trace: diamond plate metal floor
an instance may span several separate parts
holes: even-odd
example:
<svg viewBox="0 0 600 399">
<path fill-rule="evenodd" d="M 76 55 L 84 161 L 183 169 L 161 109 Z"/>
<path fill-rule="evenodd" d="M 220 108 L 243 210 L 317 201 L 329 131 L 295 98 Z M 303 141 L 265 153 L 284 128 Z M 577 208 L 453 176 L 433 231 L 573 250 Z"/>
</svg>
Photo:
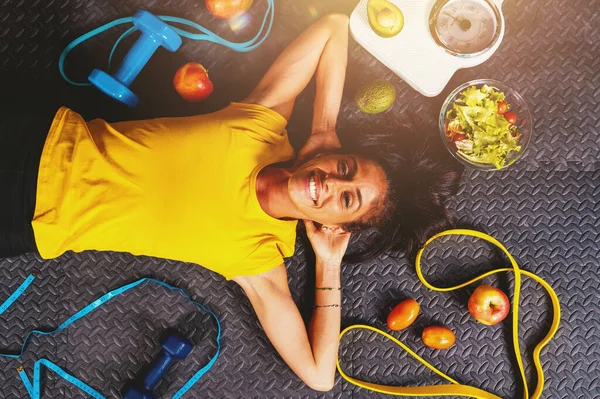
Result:
<svg viewBox="0 0 600 399">
<path fill-rule="evenodd" d="M 526 156 L 506 171 L 493 173 L 466 171 L 459 194 L 451 203 L 461 226 L 479 228 L 502 241 L 524 268 L 543 276 L 556 290 L 563 306 L 562 325 L 555 339 L 542 354 L 546 377 L 545 398 L 600 398 L 599 362 L 600 236 L 600 3 L 594 0 L 506 0 L 503 7 L 507 24 L 506 35 L 497 53 L 483 65 L 458 72 L 441 95 L 430 100 L 416 93 L 352 41 L 349 72 L 340 124 L 341 139 L 400 121 L 413 121 L 437 135 L 436 117 L 445 96 L 454 87 L 473 78 L 495 78 L 521 91 L 531 108 L 534 120 L 534 135 Z M 159 14 L 171 14 L 195 20 L 232 39 L 247 40 L 254 32 L 232 33 L 227 24 L 210 18 L 203 1 L 111 0 L 52 0 L 44 1 L 5 0 L 0 3 L 0 84 L 3 101 L 36 97 L 72 107 L 90 118 L 117 120 L 213 111 L 248 94 L 279 51 L 318 16 L 333 11 L 350 13 L 357 0 L 278 0 L 273 34 L 261 48 L 243 55 L 208 43 L 185 41 L 179 53 L 158 53 L 134 83 L 134 89 L 142 100 L 136 110 L 128 110 L 93 89 L 71 87 L 61 80 L 57 70 L 57 58 L 66 44 L 87 30 L 143 7 Z M 333 391 L 319 394 L 305 387 L 284 364 L 267 340 L 240 288 L 194 265 L 122 254 L 89 252 L 43 262 L 32 255 L 0 261 L 0 300 L 7 297 L 30 272 L 38 271 L 38 278 L 19 302 L 0 318 L 0 347 L 16 349 L 31 327 L 50 327 L 110 289 L 142 277 L 153 277 L 181 287 L 220 316 L 224 328 L 222 357 L 187 396 L 203 398 L 372 398 L 381 396 L 344 383 L 338 375 Z M 126 295 L 56 336 L 34 338 L 22 360 L 0 360 L 0 397 L 25 398 L 27 394 L 14 369 L 21 364 L 30 368 L 35 359 L 47 357 L 111 398 L 156 354 L 160 333 L 168 327 L 176 327 L 200 343 L 194 353 L 161 381 L 156 393 L 167 398 L 213 354 L 215 325 L 176 295 L 148 285 Z M 509 349 L 510 335 L 506 325 L 485 328 L 470 318 L 465 307 L 470 290 L 447 294 L 432 294 L 417 281 L 412 259 L 385 257 L 363 264 L 344 264 L 343 325 L 361 322 L 383 327 L 388 310 L 399 300 L 410 296 L 420 301 L 423 312 L 413 329 L 394 334 L 457 380 L 480 387 L 506 398 L 520 397 L 521 389 Z M 345 339 L 340 352 L 346 369 L 356 377 L 393 384 L 424 384 L 439 381 L 403 353 L 371 335 L 360 331 L 364 338 L 358 346 Z M 428 275 L 435 282 L 459 281 L 504 262 L 495 252 L 475 241 L 450 239 L 436 244 L 428 254 Z M 532 346 L 548 329 L 550 317 L 547 299 L 537 285 L 525 279 L 522 294 L 522 345 L 528 349 L 526 363 L 529 375 Z M 191 60 L 205 64 L 217 89 L 209 101 L 200 105 L 183 104 L 171 88 L 171 76 L 180 65 Z M 388 114 L 370 117 L 357 111 L 351 99 L 361 83 L 384 77 L 395 84 L 400 96 Z M 103 66 L 120 31 L 109 32 L 73 51 L 66 70 L 73 79 L 83 80 L 92 67 Z M 310 249 L 300 237 L 296 256 L 287 263 L 293 296 L 304 309 L 309 305 Z M 420 345 L 420 329 L 432 322 L 446 323 L 457 332 L 457 344 L 448 351 L 435 352 Z M 313 91 L 309 90 L 299 100 L 289 128 L 295 146 L 300 146 L 309 131 Z M 43 397 L 78 398 L 83 394 L 47 372 Z M 264 8 L 264 2 L 255 0 L 253 27 Z M 501 276 L 495 281 L 503 288 L 510 289 L 512 278 Z M 354 245 L 367 238 L 356 236 Z"/>
</svg>

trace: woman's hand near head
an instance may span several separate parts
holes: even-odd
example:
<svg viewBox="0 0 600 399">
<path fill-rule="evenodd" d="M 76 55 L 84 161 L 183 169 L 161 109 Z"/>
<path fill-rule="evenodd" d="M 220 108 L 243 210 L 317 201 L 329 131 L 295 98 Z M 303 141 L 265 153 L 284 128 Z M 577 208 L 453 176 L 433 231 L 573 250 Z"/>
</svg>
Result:
<svg viewBox="0 0 600 399">
<path fill-rule="evenodd" d="M 324 226 L 318 227 L 314 222 L 305 220 L 304 222 L 306 229 L 307 235 L 317 259 L 317 266 L 322 262 L 323 267 L 334 268 L 339 268 L 340 264 L 348 246 L 349 240 L 351 234 L 338 227 L 332 227 Z"/>
<path fill-rule="evenodd" d="M 300 165 L 309 159 L 320 153 L 340 148 L 341 146 L 339 139 L 335 131 L 313 133 L 299 152 L 296 161 L 296 165 Z"/>
</svg>

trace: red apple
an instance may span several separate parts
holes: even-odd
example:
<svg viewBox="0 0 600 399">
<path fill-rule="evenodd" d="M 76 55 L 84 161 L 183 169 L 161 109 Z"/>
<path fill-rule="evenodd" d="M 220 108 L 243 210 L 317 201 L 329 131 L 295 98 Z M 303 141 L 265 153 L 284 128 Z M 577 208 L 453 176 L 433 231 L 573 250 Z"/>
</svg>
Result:
<svg viewBox="0 0 600 399">
<path fill-rule="evenodd" d="M 468 309 L 473 317 L 483 324 L 488 325 L 493 325 L 498 323 L 505 319 L 509 312 L 510 308 L 510 302 L 506 294 L 501 290 L 495 287 L 487 285 L 481 285 L 475 289 L 475 290 L 468 300 Z"/>
<path fill-rule="evenodd" d="M 216 17 L 224 19 L 228 19 L 238 14 L 246 12 L 252 6 L 253 0 L 207 0 L 205 1 L 207 9 Z"/>
<path fill-rule="evenodd" d="M 184 100 L 191 102 L 197 102 L 206 99 L 213 91 L 213 84 L 210 80 L 206 69 L 201 64 L 190 62 L 179 68 L 175 74 L 173 81 L 174 88 Z"/>
</svg>

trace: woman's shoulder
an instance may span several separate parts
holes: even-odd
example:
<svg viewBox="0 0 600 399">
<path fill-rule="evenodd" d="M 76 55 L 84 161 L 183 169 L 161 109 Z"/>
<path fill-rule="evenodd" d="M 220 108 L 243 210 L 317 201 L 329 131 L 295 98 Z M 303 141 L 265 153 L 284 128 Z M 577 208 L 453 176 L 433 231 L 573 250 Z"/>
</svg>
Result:
<svg viewBox="0 0 600 399">
<path fill-rule="evenodd" d="M 262 105 L 242 102 L 231 102 L 229 106 L 224 110 L 226 114 L 235 125 L 243 130 L 261 135 L 264 138 L 282 139 L 287 137 L 286 127 L 288 122 L 284 117 L 275 111 Z"/>
</svg>

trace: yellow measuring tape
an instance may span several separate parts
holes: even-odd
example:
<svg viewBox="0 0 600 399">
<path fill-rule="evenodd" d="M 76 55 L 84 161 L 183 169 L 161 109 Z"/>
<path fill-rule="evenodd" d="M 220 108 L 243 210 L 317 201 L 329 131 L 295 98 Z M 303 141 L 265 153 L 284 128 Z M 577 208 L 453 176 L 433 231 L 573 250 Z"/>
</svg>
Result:
<svg viewBox="0 0 600 399">
<path fill-rule="evenodd" d="M 544 375 L 540 360 L 540 352 L 554 336 L 559 326 L 560 314 L 560 305 L 557 295 L 547 282 L 533 273 L 521 269 L 513 257 L 501 243 L 492 237 L 484 233 L 472 230 L 462 229 L 455 229 L 442 232 L 429 239 L 419 251 L 416 258 L 416 271 L 419 278 L 424 285 L 434 291 L 445 292 L 456 290 L 467 286 L 488 276 L 502 272 L 514 272 L 514 291 L 512 308 L 513 320 L 513 326 L 512 330 L 514 350 L 524 387 L 524 399 L 539 399 L 542 393 L 544 385 Z M 426 247 L 441 236 L 462 235 L 480 238 L 493 244 L 502 250 L 508 258 L 512 267 L 492 270 L 459 285 L 446 288 L 441 288 L 433 286 L 426 281 L 421 270 L 421 257 Z M 553 308 L 553 317 L 552 324 L 548 333 L 536 346 L 533 353 L 533 359 L 537 375 L 537 384 L 534 392 L 530 397 L 520 350 L 518 334 L 518 314 L 522 274 L 540 283 L 549 294 Z M 381 393 L 399 396 L 463 396 L 481 399 L 502 399 L 497 396 L 478 388 L 461 384 L 442 372 L 422 358 L 401 342 L 390 335 L 376 328 L 365 325 L 353 325 L 343 330 L 339 337 L 340 341 L 347 332 L 356 329 L 364 329 L 373 331 L 391 340 L 432 371 L 451 383 L 431 386 L 418 386 L 410 387 L 381 385 L 355 379 L 345 374 L 342 369 L 338 357 L 337 362 L 337 369 L 341 376 L 347 381 L 362 388 Z"/>
</svg>

